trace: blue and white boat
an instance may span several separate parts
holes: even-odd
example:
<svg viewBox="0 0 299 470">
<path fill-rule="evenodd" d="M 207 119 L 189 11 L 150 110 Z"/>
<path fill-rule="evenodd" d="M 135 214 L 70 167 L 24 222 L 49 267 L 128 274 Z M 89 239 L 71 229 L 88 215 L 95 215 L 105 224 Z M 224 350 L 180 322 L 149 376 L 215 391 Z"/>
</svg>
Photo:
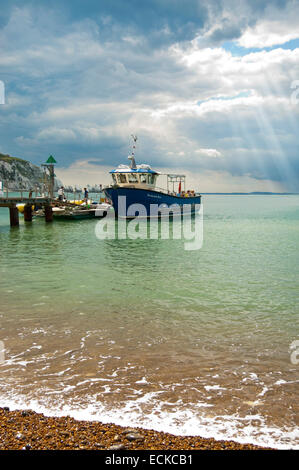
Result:
<svg viewBox="0 0 299 470">
<path fill-rule="evenodd" d="M 185 175 L 175 174 L 166 174 L 167 178 L 167 189 L 160 188 L 156 186 L 157 178 L 162 174 L 152 169 L 148 164 L 136 165 L 134 153 L 135 145 L 137 140 L 137 136 L 133 136 L 134 142 L 132 154 L 128 157 L 131 161 L 130 165 L 120 165 L 115 169 L 109 172 L 112 176 L 112 184 L 103 189 L 106 197 L 113 206 L 116 216 L 123 218 L 132 218 L 136 216 L 153 217 L 159 217 L 165 215 L 192 213 L 199 209 L 201 202 L 201 195 L 192 191 L 186 191 L 185 186 Z"/>
</svg>

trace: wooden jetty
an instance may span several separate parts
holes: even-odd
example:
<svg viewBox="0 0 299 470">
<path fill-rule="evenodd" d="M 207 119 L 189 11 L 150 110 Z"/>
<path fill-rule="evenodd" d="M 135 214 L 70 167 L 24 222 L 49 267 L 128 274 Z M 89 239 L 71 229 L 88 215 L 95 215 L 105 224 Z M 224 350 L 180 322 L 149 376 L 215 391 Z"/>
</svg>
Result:
<svg viewBox="0 0 299 470">
<path fill-rule="evenodd" d="M 43 184 L 46 195 L 37 196 L 38 192 L 37 187 L 35 190 L 35 197 L 33 197 L 34 191 L 30 189 L 28 197 L 24 196 L 23 197 L 24 189 L 14 189 L 12 193 L 21 193 L 17 196 L 9 195 L 8 184 L 4 191 L 0 191 L 0 207 L 5 207 L 9 208 L 10 216 L 10 226 L 12 227 L 19 226 L 19 212 L 16 204 L 24 204 L 24 220 L 27 222 L 32 222 L 32 207 L 44 208 L 45 218 L 46 222 L 53 222 L 53 217 L 52 204 L 54 200 L 54 184 L 55 180 L 54 165 L 57 163 L 51 154 L 47 161 L 42 166 L 44 169 L 44 177 Z M 0 189 L 2 189 L 2 182 L 0 183 Z"/>
<path fill-rule="evenodd" d="M 32 222 L 32 207 L 34 206 L 43 207 L 44 209 L 46 222 L 53 222 L 52 199 L 49 197 L 30 197 L 14 196 L 10 197 L 9 195 L 0 198 L 0 207 L 5 207 L 9 208 L 10 218 L 10 226 L 14 227 L 19 225 L 19 212 L 16 204 L 24 204 L 24 220 L 28 222 Z"/>
<path fill-rule="evenodd" d="M 0 207 L 6 207 L 9 209 L 10 219 L 10 226 L 13 227 L 19 226 L 19 212 L 17 204 L 20 204 L 24 206 L 23 214 L 25 222 L 31 222 L 34 214 L 32 213 L 37 209 L 43 209 L 46 222 L 53 222 L 53 207 L 57 207 L 61 206 L 74 208 L 77 207 L 75 200 L 73 202 L 65 200 L 61 201 L 55 198 L 54 185 L 55 187 L 55 177 L 54 166 L 57 162 L 51 154 L 46 163 L 41 165 L 44 169 L 43 176 L 43 180 L 40 185 L 36 185 L 34 189 L 27 190 L 23 189 L 15 189 L 9 190 L 9 184 L 3 185 L 0 181 Z M 73 197 L 76 199 L 76 192 Z"/>
</svg>

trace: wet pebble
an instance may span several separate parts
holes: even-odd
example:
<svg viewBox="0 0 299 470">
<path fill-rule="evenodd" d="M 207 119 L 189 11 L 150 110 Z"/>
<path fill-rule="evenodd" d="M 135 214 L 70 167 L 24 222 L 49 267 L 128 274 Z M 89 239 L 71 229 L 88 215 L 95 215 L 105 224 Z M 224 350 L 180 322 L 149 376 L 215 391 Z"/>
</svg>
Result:
<svg viewBox="0 0 299 470">
<path fill-rule="evenodd" d="M 21 449 L 24 450 L 31 450 L 31 446 L 28 444 L 26 445 Z"/>
<path fill-rule="evenodd" d="M 100 443 L 96 443 L 93 445 L 97 448 L 105 448 L 105 445 Z"/>
<path fill-rule="evenodd" d="M 108 446 L 108 450 L 125 450 L 126 448 L 127 447 L 123 444 L 116 444 L 114 445 L 113 445 L 109 447 Z"/>
<path fill-rule="evenodd" d="M 136 429 L 134 428 L 125 428 L 122 433 L 122 434 L 126 434 L 135 433 L 136 431 Z"/>
<path fill-rule="evenodd" d="M 136 440 L 140 441 L 145 439 L 144 438 L 141 434 L 137 433 L 129 433 L 127 434 L 126 435 L 126 439 L 130 441 L 138 441 Z"/>
</svg>

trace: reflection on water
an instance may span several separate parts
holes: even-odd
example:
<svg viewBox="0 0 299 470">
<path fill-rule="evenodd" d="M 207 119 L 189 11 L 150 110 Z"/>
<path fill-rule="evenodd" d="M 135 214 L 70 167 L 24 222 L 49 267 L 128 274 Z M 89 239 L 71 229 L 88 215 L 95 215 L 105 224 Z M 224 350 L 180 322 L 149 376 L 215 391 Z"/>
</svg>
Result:
<svg viewBox="0 0 299 470">
<path fill-rule="evenodd" d="M 7 214 L 0 209 L 0 340 L 5 342 L 7 361 L 0 366 L 1 373 L 0 394 L 2 403 L 30 406 L 54 414 L 69 412 L 76 416 L 158 428 L 180 433 L 208 435 L 274 445 L 298 446 L 296 393 L 298 384 L 298 367 L 291 363 L 289 346 L 298 336 L 298 290 L 299 268 L 298 232 L 299 198 L 210 196 L 205 200 L 204 243 L 202 249 L 190 252 L 183 250 L 183 240 L 98 240 L 95 235 L 95 220 L 47 224 L 37 219 L 31 224 L 22 224 L 18 230 L 6 229 Z"/>
</svg>

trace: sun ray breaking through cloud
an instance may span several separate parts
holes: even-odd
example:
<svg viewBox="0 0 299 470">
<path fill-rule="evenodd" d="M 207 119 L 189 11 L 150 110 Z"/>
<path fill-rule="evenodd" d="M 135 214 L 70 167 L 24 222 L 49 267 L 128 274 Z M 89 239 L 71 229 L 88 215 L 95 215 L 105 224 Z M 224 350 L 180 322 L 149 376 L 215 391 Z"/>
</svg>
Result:
<svg viewBox="0 0 299 470">
<path fill-rule="evenodd" d="M 28 159 L 39 165 L 49 153 L 54 154 L 65 177 L 72 175 L 80 179 L 80 162 L 95 162 L 100 176 L 106 169 L 126 160 L 131 132 L 140 135 L 139 159 L 155 166 L 171 169 L 178 168 L 193 172 L 195 181 L 206 179 L 212 192 L 225 186 L 229 192 L 232 182 L 245 189 L 299 191 L 299 171 L 297 133 L 299 118 L 299 105 L 291 101 L 291 83 L 299 78 L 298 1 L 257 2 L 226 0 L 210 0 L 204 5 L 195 0 L 190 0 L 186 3 L 150 0 L 144 3 L 129 0 L 125 10 L 122 2 L 60 2 L 53 0 L 47 3 L 14 0 L 5 5 L 0 14 L 0 79 L 5 83 L 6 103 L 0 106 L 0 151 Z"/>
</svg>

